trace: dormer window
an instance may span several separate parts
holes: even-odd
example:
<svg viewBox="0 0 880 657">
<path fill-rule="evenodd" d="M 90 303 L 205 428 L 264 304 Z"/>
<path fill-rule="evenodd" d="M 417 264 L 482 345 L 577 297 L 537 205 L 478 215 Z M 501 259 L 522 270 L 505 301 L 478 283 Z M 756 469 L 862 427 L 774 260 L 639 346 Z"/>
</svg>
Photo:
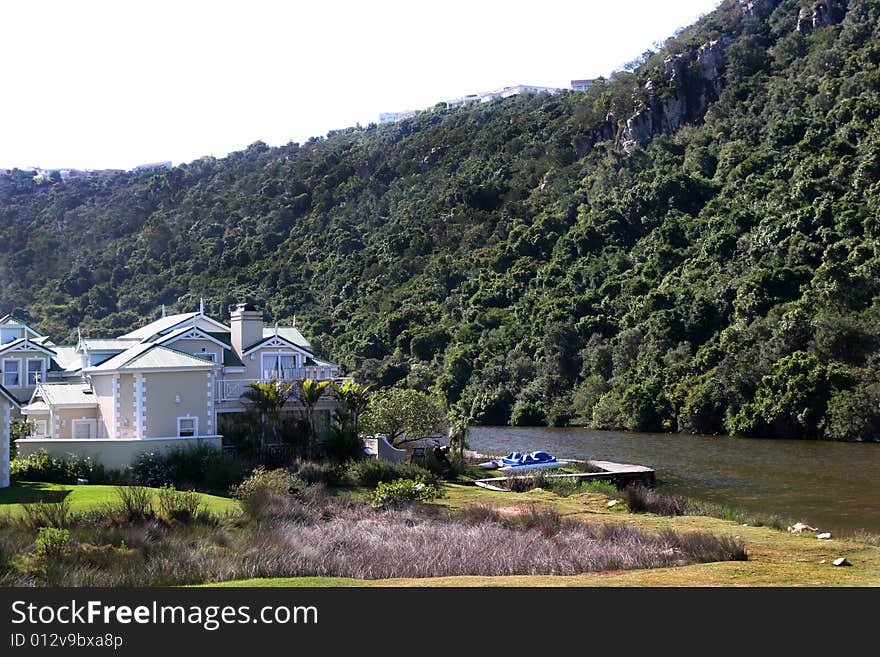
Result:
<svg viewBox="0 0 880 657">
<path fill-rule="evenodd" d="M 21 337 L 21 329 L 17 328 L 2 328 L 0 331 L 0 343 L 5 344 L 13 341 Z"/>
</svg>

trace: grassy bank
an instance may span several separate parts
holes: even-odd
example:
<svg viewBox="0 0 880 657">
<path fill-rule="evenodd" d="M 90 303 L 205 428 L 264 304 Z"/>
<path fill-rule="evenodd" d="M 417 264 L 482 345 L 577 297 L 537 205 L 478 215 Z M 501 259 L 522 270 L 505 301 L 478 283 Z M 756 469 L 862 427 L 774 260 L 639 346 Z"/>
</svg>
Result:
<svg viewBox="0 0 880 657">
<path fill-rule="evenodd" d="M 0 515 L 8 513 L 14 517 L 21 517 L 24 513 L 24 505 L 41 502 L 48 503 L 55 503 L 66 500 L 72 513 L 82 513 L 98 511 L 106 505 L 115 503 L 118 499 L 114 486 L 106 485 L 73 485 L 36 482 L 14 482 L 10 487 L 0 489 Z M 230 498 L 200 493 L 198 495 L 204 509 L 212 513 L 221 514 L 238 510 L 238 503 Z M 153 505 L 157 504 L 158 489 L 151 488 Z"/>
<path fill-rule="evenodd" d="M 553 575 L 476 577 L 472 576 L 367 580 L 328 578 L 266 578 L 224 582 L 221 586 L 429 586 L 448 587 L 471 586 L 570 586 L 603 587 L 627 586 L 696 587 L 795 587 L 880 586 L 880 548 L 861 541 L 833 538 L 829 541 L 821 541 L 811 534 L 793 534 L 766 526 L 744 526 L 740 523 L 709 516 L 633 514 L 628 511 L 621 495 L 601 492 L 561 496 L 546 490 L 523 493 L 498 493 L 467 485 L 445 484 L 445 496 L 433 504 L 452 510 L 489 506 L 496 508 L 502 513 L 518 514 L 533 506 L 554 508 L 563 518 L 586 520 L 592 523 L 622 524 L 649 532 L 671 529 L 680 533 L 707 532 L 717 536 L 732 536 L 742 540 L 749 557 L 748 561 L 725 561 L 626 571 L 617 570 L 571 575 Z M 831 561 L 842 556 L 852 563 L 852 567 L 834 567 Z M 612 507 L 607 506 L 611 498 L 621 500 Z"/>
<path fill-rule="evenodd" d="M 182 524 L 155 515 L 135 522 L 101 512 L 120 500 L 115 487 L 21 483 L 0 492 L 0 564 L 5 585 L 143 586 L 205 584 L 219 586 L 875 586 L 880 586 L 880 547 L 852 539 L 819 540 L 812 534 L 796 534 L 709 515 L 664 515 L 629 512 L 626 495 L 605 484 L 574 490 L 537 489 L 526 492 L 493 492 L 465 483 L 443 483 L 442 496 L 427 503 L 379 509 L 369 507 L 370 494 L 363 486 L 342 488 L 307 487 L 307 492 L 289 496 L 290 480 L 280 479 L 277 486 L 240 506 L 239 500 L 198 494 L 205 514 Z M 57 502 L 63 496 L 73 514 L 82 516 L 68 526 L 70 537 L 47 568 L 34 560 L 37 529 L 24 524 L 24 504 Z M 832 560 L 845 556 L 852 567 L 833 567 Z M 156 507 L 159 490 L 149 489 Z"/>
</svg>

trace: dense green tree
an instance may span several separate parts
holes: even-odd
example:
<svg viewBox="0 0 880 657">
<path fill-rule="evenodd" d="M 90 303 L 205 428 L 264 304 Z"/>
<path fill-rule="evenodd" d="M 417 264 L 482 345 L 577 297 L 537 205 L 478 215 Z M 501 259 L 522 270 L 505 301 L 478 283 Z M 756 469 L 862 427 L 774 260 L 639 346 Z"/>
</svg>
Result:
<svg viewBox="0 0 880 657">
<path fill-rule="evenodd" d="M 416 441 L 445 429 L 446 423 L 446 410 L 441 402 L 435 397 L 426 393 L 410 389 L 390 388 L 373 392 L 369 408 L 362 418 L 363 432 L 370 434 L 384 434 L 392 445 L 399 446 L 408 442 Z"/>
<path fill-rule="evenodd" d="M 880 154 L 880 5 L 874 0 L 835 2 L 829 25 L 797 31 L 801 3 L 790 0 L 754 4 L 728 1 L 632 64 L 580 93 L 528 94 L 450 110 L 441 104 L 399 123 L 352 128 L 275 149 L 259 143 L 221 159 L 208 157 L 167 170 L 39 181 L 22 171 L 0 177 L 0 311 L 21 314 L 58 345 L 75 342 L 78 327 L 87 338 L 116 335 L 156 317 L 163 303 L 171 313 L 193 310 L 202 296 L 217 317 L 245 296 L 256 300 L 281 322 L 296 319 L 319 351 L 361 382 L 387 387 L 405 385 L 435 396 L 471 422 L 571 422 L 608 427 L 875 440 L 871 371 L 880 358 Z"/>
</svg>

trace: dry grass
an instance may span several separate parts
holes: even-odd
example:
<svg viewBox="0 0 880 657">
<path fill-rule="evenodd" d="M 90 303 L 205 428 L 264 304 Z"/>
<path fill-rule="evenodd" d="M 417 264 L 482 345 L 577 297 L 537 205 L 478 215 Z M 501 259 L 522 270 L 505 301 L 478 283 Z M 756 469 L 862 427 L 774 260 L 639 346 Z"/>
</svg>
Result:
<svg viewBox="0 0 880 657">
<path fill-rule="evenodd" d="M 276 491 L 265 491 L 266 498 L 253 506 L 262 510 L 258 517 L 206 522 L 197 519 L 188 526 L 151 518 L 120 523 L 118 519 L 94 517 L 71 528 L 72 548 L 55 567 L 39 573 L 25 572 L 10 551 L 22 548 L 23 536 L 32 541 L 32 530 L 20 525 L 0 547 L 7 558 L 0 566 L 0 585 L 98 586 L 164 586 L 236 579 L 292 577 L 339 577 L 359 579 L 525 576 L 567 576 L 590 572 L 669 567 L 705 561 L 746 558 L 742 544 L 733 539 L 706 534 L 666 530 L 648 532 L 622 524 L 591 523 L 566 518 L 554 509 L 531 507 L 514 514 L 487 507 L 460 513 L 420 504 L 386 510 L 371 509 L 366 502 L 323 494 L 321 487 L 310 487 L 296 494 L 278 495 Z"/>
</svg>

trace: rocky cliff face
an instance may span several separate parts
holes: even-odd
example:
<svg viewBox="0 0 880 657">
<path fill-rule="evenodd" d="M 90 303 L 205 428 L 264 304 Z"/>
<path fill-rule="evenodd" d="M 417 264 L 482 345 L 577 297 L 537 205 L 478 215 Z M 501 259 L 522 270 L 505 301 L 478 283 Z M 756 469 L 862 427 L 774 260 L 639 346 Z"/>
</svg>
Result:
<svg viewBox="0 0 880 657">
<path fill-rule="evenodd" d="M 656 134 L 671 134 L 686 123 L 701 119 L 710 102 L 718 98 L 723 86 L 723 73 L 726 61 L 725 50 L 733 40 L 726 37 L 705 43 L 695 51 L 668 57 L 664 61 L 664 83 L 661 90 L 652 80 L 645 85 L 645 100 L 633 115 L 628 119 L 620 141 L 621 147 L 628 152 L 637 145 L 644 146 Z"/>
<path fill-rule="evenodd" d="M 723 90 L 727 48 L 734 41 L 727 36 L 705 43 L 694 51 L 667 57 L 664 62 L 663 80 L 659 82 L 648 81 L 645 86 L 642 100 L 638 103 L 632 116 L 627 119 L 619 141 L 620 147 L 628 153 L 636 146 L 645 146 L 656 134 L 672 134 L 685 124 L 701 120 L 709 104 L 718 98 Z M 809 34 L 815 29 L 840 22 L 846 13 L 847 0 L 821 0 L 800 10 L 797 25 L 798 33 Z M 779 4 L 779 0 L 738 0 L 744 15 L 761 19 L 767 18 Z"/>
<path fill-rule="evenodd" d="M 797 27 L 797 31 L 804 35 L 808 35 L 817 29 L 840 22 L 843 18 L 847 5 L 847 0 L 822 0 L 810 6 L 805 6 L 801 8 L 798 19 Z"/>
</svg>

